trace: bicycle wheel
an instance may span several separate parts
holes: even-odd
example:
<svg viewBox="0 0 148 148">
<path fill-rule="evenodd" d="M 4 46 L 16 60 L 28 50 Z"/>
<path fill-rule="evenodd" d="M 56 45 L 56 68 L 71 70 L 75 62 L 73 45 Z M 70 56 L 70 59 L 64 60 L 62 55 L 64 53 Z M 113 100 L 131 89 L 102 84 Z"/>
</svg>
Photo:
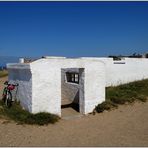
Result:
<svg viewBox="0 0 148 148">
<path fill-rule="evenodd" d="M 8 91 L 6 97 L 5 103 L 8 108 L 10 108 L 12 104 L 12 95 L 10 91 Z"/>
<path fill-rule="evenodd" d="M 2 99 L 5 104 L 6 99 L 7 89 L 6 86 L 3 91 L 2 98 Z"/>
</svg>

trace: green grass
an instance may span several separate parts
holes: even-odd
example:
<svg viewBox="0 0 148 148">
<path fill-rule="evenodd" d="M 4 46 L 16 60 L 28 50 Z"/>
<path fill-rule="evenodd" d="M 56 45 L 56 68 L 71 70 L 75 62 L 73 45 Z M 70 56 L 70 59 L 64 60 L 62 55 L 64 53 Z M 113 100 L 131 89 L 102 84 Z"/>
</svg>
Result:
<svg viewBox="0 0 148 148">
<path fill-rule="evenodd" d="M 2 70 L 4 71 L 0 71 L 0 78 L 3 77 L 4 77 L 8 75 L 8 71 L 6 70 Z"/>
<path fill-rule="evenodd" d="M 148 93 L 148 79 L 144 79 L 146 80 L 137 81 L 126 84 L 125 84 L 118 86 L 114 87 L 110 87 L 106 88 L 106 101 L 100 104 L 96 107 L 96 111 L 99 112 L 103 112 L 105 110 L 109 110 L 116 107 L 116 109 L 119 104 L 131 103 L 137 100 L 140 101 L 145 102 L 147 101 Z"/>
<path fill-rule="evenodd" d="M 19 104 L 20 103 L 14 103 L 11 108 L 7 108 L 3 102 L 1 100 L 0 102 L 0 117 L 3 118 L 10 119 L 20 124 L 33 124 L 42 125 L 46 125 L 50 123 L 52 123 L 52 124 L 58 121 L 59 119 L 60 118 L 56 115 L 48 113 L 42 112 L 43 113 L 32 114 L 27 111 L 23 110 Z"/>
</svg>

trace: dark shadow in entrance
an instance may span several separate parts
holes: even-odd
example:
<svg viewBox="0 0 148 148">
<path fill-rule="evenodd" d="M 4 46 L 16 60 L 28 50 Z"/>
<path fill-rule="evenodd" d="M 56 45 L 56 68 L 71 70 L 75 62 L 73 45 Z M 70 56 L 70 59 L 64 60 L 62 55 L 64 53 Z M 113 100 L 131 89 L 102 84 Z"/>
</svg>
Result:
<svg viewBox="0 0 148 148">
<path fill-rule="evenodd" d="M 72 108 L 76 111 L 79 112 L 79 104 L 75 103 L 69 103 L 71 104 L 66 104 L 61 106 L 62 110 L 64 108 Z"/>
</svg>

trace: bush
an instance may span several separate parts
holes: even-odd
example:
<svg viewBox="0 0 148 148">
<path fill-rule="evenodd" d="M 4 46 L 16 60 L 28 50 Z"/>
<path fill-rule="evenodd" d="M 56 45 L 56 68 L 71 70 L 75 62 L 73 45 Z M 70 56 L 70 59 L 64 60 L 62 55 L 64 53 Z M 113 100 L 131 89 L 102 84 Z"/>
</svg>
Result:
<svg viewBox="0 0 148 148">
<path fill-rule="evenodd" d="M 27 124 L 33 124 L 42 125 L 46 125 L 50 123 L 54 123 L 58 121 L 59 119 L 60 118 L 56 115 L 48 113 L 43 112 L 35 114 L 30 113 L 27 111 L 22 109 L 20 105 L 20 104 L 15 102 L 12 106 L 11 108 L 7 108 L 4 103 L 3 104 L 1 100 L 0 102 L 0 115 L 9 119 L 11 119 L 18 123 L 22 124 L 26 123 Z"/>
<path fill-rule="evenodd" d="M 109 110 L 113 108 L 117 108 L 117 105 L 110 101 L 105 101 L 102 103 L 97 105 L 95 109 L 98 113 L 100 113 L 104 111 L 105 110 Z"/>
<path fill-rule="evenodd" d="M 45 124 L 47 125 L 49 123 L 54 123 L 58 121 L 58 120 L 57 116 L 47 113 L 45 113 L 41 112 L 43 113 L 31 114 L 27 117 L 27 119 L 25 123 L 30 124 L 46 125 Z"/>
</svg>

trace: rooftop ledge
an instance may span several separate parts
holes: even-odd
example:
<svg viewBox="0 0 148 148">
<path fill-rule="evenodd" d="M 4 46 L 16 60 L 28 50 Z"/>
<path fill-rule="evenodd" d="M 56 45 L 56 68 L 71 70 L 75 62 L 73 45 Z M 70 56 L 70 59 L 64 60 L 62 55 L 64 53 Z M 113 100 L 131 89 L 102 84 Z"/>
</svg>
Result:
<svg viewBox="0 0 148 148">
<path fill-rule="evenodd" d="M 30 69 L 30 64 L 28 63 L 8 63 L 7 66 L 8 69 L 12 69 L 10 68 L 17 69 Z"/>
<path fill-rule="evenodd" d="M 66 57 L 54 56 L 43 56 L 43 58 L 48 59 L 65 59 Z"/>
</svg>

